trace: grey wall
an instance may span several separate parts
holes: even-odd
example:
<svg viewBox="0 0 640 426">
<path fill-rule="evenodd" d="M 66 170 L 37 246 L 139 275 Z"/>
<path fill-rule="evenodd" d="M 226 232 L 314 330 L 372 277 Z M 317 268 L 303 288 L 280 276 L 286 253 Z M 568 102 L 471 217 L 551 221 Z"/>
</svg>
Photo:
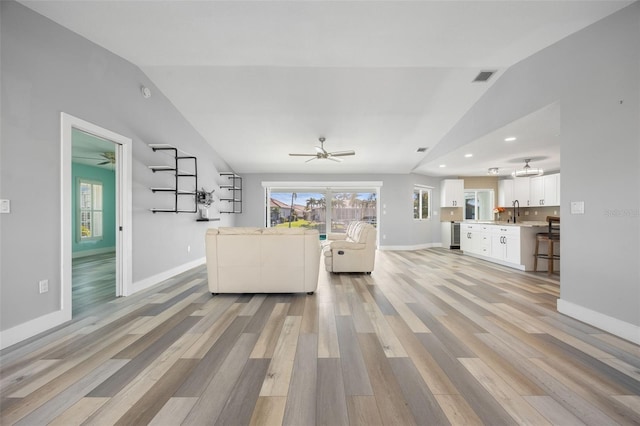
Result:
<svg viewBox="0 0 640 426">
<path fill-rule="evenodd" d="M 60 222 L 61 218 L 60 113 L 65 112 L 133 139 L 133 282 L 141 280 L 204 257 L 204 234 L 207 223 L 196 222 L 193 214 L 153 214 L 148 210 L 159 202 L 148 188 L 158 184 L 159 177 L 148 170 L 147 165 L 158 163 L 158 154 L 147 147 L 148 143 L 166 143 L 175 145 L 197 156 L 201 184 L 210 189 L 221 182 L 217 172 L 229 169 L 213 150 L 136 66 L 12 1 L 2 1 L 0 5 L 1 53 L 1 92 L 0 198 L 11 200 L 12 213 L 0 215 L 1 254 L 0 275 L 0 328 L 5 330 L 59 309 L 61 248 Z M 38 280 L 49 279 L 50 291 L 44 294 L 37 293 Z M 140 85 L 149 86 L 154 94 L 149 100 L 140 95 Z M 233 216 L 224 215 L 222 225 L 233 225 Z"/>
<path fill-rule="evenodd" d="M 237 218 L 237 224 L 241 226 L 264 226 L 264 190 L 262 186 L 262 181 L 293 182 L 338 182 L 381 181 L 383 185 L 380 190 L 380 196 L 379 200 L 381 215 L 378 221 L 378 228 L 380 235 L 380 246 L 414 246 L 441 242 L 440 234 L 441 229 L 438 215 L 428 221 L 419 221 L 413 220 L 413 189 L 415 184 L 433 186 L 434 212 L 439 212 L 440 188 L 440 179 L 414 174 L 296 174 L 244 174 L 243 178 L 244 194 L 244 213 Z M 386 204 L 386 208 L 381 207 Z"/>
<path fill-rule="evenodd" d="M 640 327 L 640 48 L 640 3 L 636 2 L 623 10 L 569 37 L 510 68 L 430 154 L 441 154 L 487 133 L 552 102 L 559 101 L 561 106 L 561 192 L 562 196 L 561 299 L 586 309 Z M 585 215 L 571 215 L 570 201 L 585 201 Z"/>
</svg>

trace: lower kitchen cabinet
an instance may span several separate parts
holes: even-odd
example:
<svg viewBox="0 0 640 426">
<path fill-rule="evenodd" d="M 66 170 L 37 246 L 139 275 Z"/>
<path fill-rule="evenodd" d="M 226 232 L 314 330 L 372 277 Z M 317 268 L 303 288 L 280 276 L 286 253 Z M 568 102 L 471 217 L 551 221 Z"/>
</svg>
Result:
<svg viewBox="0 0 640 426">
<path fill-rule="evenodd" d="M 464 252 L 474 253 L 485 256 L 490 256 L 491 250 L 491 232 L 488 225 L 480 224 L 466 224 L 462 223 L 460 232 L 461 248 Z"/>
<path fill-rule="evenodd" d="M 533 271 L 534 252 L 537 233 L 546 231 L 546 226 L 531 226 L 487 224 L 467 223 L 461 223 L 461 250 L 465 253 L 485 260 L 526 271 Z"/>
<path fill-rule="evenodd" d="M 520 262 L 520 227 L 510 227 L 494 226 L 491 233 L 491 257 L 510 263 L 514 263 L 516 264 Z"/>
</svg>

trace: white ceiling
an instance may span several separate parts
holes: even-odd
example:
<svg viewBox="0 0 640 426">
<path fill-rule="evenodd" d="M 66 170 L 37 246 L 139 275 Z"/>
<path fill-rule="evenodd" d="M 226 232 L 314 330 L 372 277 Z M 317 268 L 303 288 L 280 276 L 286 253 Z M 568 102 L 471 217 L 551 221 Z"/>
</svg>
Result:
<svg viewBox="0 0 640 426">
<path fill-rule="evenodd" d="M 508 67 L 633 2 L 616 0 L 500 1 L 181 1 L 20 1 L 27 6 L 139 66 L 236 172 L 385 173 L 408 173 L 415 170 L 430 175 L 485 175 L 487 167 L 514 167 L 512 160 L 545 157 L 533 167 L 560 168 L 557 105 L 548 107 L 459 150 L 422 164 L 426 154 L 416 152 L 418 147 L 434 147 Z M 326 136 L 325 148 L 330 151 L 355 150 L 357 155 L 339 163 L 328 161 L 305 162 L 303 157 L 288 157 L 289 152 L 313 152 L 319 136 Z M 471 82 L 481 69 L 498 71 L 486 84 Z M 517 132 L 518 142 L 506 147 L 501 139 L 503 134 Z M 465 158 L 468 149 L 475 156 Z"/>
</svg>

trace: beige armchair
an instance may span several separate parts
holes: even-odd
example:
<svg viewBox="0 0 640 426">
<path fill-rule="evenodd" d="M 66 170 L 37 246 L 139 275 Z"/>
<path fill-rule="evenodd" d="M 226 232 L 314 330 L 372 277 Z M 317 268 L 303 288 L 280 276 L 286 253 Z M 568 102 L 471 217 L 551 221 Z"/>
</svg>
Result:
<svg viewBox="0 0 640 426">
<path fill-rule="evenodd" d="M 370 273 L 374 270 L 376 245 L 376 228 L 365 222 L 356 221 L 349 224 L 345 234 L 329 234 L 323 245 L 323 253 L 325 264 L 325 269 L 330 272 L 359 272 Z"/>
</svg>

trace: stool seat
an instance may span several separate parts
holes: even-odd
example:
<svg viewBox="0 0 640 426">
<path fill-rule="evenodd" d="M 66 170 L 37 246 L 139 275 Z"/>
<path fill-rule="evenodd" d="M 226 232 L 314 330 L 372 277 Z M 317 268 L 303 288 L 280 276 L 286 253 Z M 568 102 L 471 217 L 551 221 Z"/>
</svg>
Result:
<svg viewBox="0 0 640 426">
<path fill-rule="evenodd" d="M 537 271 L 538 259 L 547 260 L 548 266 L 547 271 L 549 275 L 553 274 L 554 266 L 554 261 L 560 259 L 560 255 L 555 253 L 554 252 L 554 243 L 560 243 L 560 227 L 559 229 L 560 218 L 556 216 L 548 216 L 546 219 L 549 225 L 548 228 L 548 232 L 540 233 L 536 234 L 536 244 L 534 254 L 534 271 Z M 540 242 L 547 244 L 547 253 L 539 253 Z"/>
</svg>

